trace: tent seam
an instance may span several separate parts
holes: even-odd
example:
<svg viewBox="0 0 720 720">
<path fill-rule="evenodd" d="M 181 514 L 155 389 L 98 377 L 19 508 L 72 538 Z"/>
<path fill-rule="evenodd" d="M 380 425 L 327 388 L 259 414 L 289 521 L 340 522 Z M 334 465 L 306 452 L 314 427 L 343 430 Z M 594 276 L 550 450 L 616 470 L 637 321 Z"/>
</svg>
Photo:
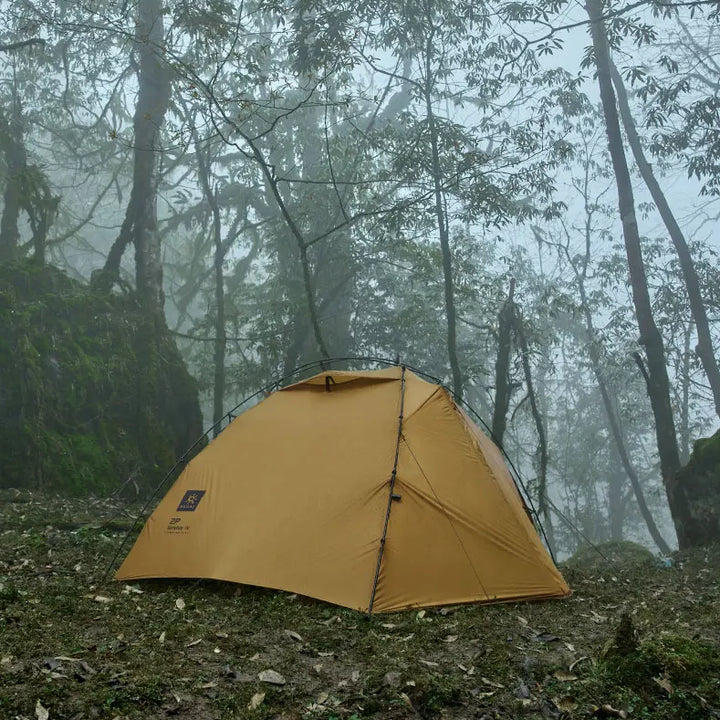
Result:
<svg viewBox="0 0 720 720">
<path fill-rule="evenodd" d="M 394 461 L 393 467 L 389 484 L 389 490 L 388 501 L 384 523 L 382 536 L 380 542 L 376 567 L 368 609 L 368 616 L 372 613 L 381 570 L 392 505 L 394 498 L 394 489 L 397 476 L 400 443 L 403 436 L 404 409 L 406 386 L 406 368 L 402 365 L 400 403 Z"/>
<path fill-rule="evenodd" d="M 436 386 L 430 394 L 423 400 L 421 404 L 405 417 L 405 424 L 411 418 L 424 408 L 437 393 L 444 389 L 440 386 Z"/>
</svg>

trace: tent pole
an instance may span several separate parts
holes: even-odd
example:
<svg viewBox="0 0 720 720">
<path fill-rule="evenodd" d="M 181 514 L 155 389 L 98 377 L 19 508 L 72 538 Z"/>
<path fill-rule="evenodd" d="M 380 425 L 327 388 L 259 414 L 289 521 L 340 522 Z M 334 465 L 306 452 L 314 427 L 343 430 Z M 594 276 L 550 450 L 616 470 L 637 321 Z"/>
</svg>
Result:
<svg viewBox="0 0 720 720">
<path fill-rule="evenodd" d="M 369 605 L 367 612 L 368 616 L 372 613 L 379 577 L 386 540 L 392 504 L 395 498 L 394 490 L 397 474 L 399 455 L 399 449 L 402 436 L 405 392 L 405 380 L 406 368 L 403 364 L 401 378 L 401 389 L 400 408 L 398 422 L 398 428 L 393 468 L 389 483 L 389 488 L 388 501 L 382 534 L 379 547 L 375 573 L 373 581 Z"/>
</svg>

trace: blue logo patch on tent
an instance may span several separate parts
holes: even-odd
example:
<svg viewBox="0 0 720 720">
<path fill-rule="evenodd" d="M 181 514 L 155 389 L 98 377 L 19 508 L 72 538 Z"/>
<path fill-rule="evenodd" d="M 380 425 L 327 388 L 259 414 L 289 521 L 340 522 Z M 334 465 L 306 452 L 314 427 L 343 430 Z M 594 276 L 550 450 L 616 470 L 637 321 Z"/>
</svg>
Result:
<svg viewBox="0 0 720 720">
<path fill-rule="evenodd" d="M 177 511 L 194 511 L 200 502 L 206 491 L 204 490 L 187 490 L 185 493 L 177 508 Z"/>
</svg>

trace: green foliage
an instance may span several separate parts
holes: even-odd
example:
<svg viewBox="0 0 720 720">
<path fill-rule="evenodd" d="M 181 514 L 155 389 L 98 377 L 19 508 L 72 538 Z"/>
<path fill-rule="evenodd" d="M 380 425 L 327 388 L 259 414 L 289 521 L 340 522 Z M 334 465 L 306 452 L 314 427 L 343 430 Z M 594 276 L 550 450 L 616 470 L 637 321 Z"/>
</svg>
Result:
<svg viewBox="0 0 720 720">
<path fill-rule="evenodd" d="M 0 487 L 45 488 L 75 493 L 107 492 L 132 478 L 138 487 L 152 486 L 201 432 L 194 384 L 187 374 L 170 338 L 160 337 L 163 360 L 154 425 L 158 430 L 149 437 L 138 437 L 138 416 L 144 400 L 137 395 L 137 376 L 143 372 L 143 362 L 136 352 L 136 327 L 141 318 L 131 302 L 119 298 L 98 296 L 53 268 L 28 263 L 0 269 L 0 367 L 5 382 L 0 387 Z"/>
</svg>

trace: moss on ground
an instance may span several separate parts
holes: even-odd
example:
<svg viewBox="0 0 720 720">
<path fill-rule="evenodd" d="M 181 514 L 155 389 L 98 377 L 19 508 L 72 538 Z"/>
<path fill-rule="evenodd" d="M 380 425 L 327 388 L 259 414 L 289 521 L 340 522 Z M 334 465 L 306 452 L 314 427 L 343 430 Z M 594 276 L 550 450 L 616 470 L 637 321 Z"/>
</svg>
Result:
<svg viewBox="0 0 720 720">
<path fill-rule="evenodd" d="M 720 712 L 720 606 L 720 548 L 678 555 L 674 567 L 616 562 L 609 569 L 576 571 L 571 599 L 559 601 L 427 609 L 372 617 L 291 594 L 218 582 L 152 581 L 130 585 L 99 582 L 135 512 L 103 502 L 8 491 L 0 494 L 0 718 L 33 718 L 38 700 L 54 720 L 101 720 L 274 718 L 283 720 L 438 719 L 586 719 L 612 716 L 603 706 L 646 720 L 713 718 Z M 605 652 L 616 636 L 623 612 L 630 618 L 638 644 L 627 644 L 623 655 Z M 283 675 L 285 685 L 265 684 L 258 675 L 269 668 Z"/>
<path fill-rule="evenodd" d="M 586 679 L 588 690 L 597 693 L 609 686 L 613 688 L 618 703 L 624 706 L 633 717 L 646 718 L 656 720 L 674 720 L 678 718 L 696 718 L 711 717 L 720 692 L 720 658 L 716 646 L 707 641 L 665 631 L 648 637 L 635 651 L 626 655 L 611 655 L 598 662 Z"/>
<path fill-rule="evenodd" d="M 171 337 L 166 333 L 159 337 L 161 365 L 153 423 L 156 433 L 139 433 L 139 418 L 148 398 L 141 397 L 138 381 L 143 372 L 143 360 L 137 353 L 137 329 L 143 319 L 131 298 L 98 294 L 54 268 L 29 262 L 0 268 L 0 438 L 0 487 L 23 487 L 76 493 L 107 492 L 127 483 L 131 490 L 152 486 L 202 432 L 196 385 L 188 374 Z"/>
</svg>

